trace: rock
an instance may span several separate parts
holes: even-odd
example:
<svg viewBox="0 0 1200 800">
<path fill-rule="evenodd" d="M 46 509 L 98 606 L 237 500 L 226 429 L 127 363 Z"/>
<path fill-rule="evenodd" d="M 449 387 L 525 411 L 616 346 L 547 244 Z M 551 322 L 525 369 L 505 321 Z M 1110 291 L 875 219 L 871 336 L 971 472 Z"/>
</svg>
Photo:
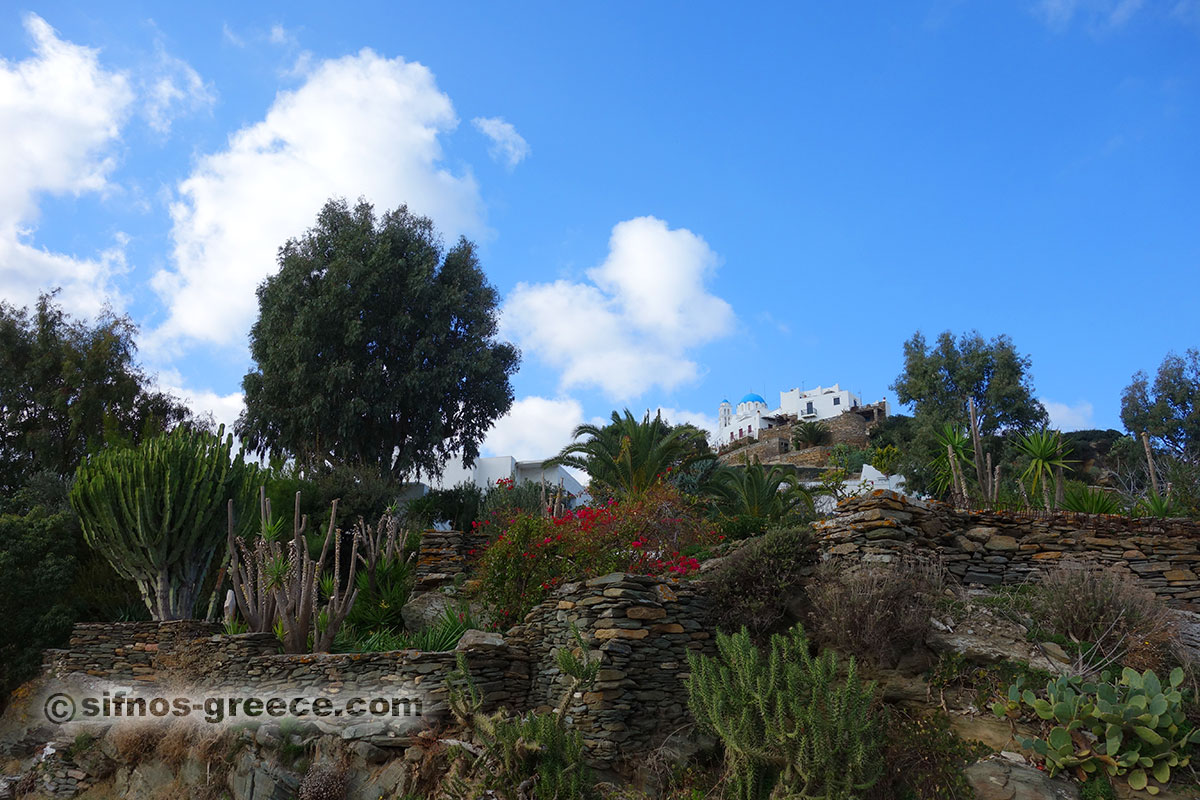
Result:
<svg viewBox="0 0 1200 800">
<path fill-rule="evenodd" d="M 506 644 L 504 638 L 500 633 L 475 630 L 467 630 L 459 641 L 456 650 L 463 651 L 474 649 L 497 648 L 504 648 Z"/>
<path fill-rule="evenodd" d="M 979 800 L 1078 800 L 1079 792 L 1076 786 L 1060 778 L 1051 779 L 1044 772 L 1033 767 L 1014 763 L 1005 759 L 994 759 L 978 762 L 969 767 L 963 772 Z"/>
<path fill-rule="evenodd" d="M 982 543 L 986 541 L 998 533 L 998 529 L 991 527 L 976 527 L 965 531 L 963 535 L 970 540 Z"/>
<path fill-rule="evenodd" d="M 988 550 L 999 551 L 1014 551 L 1018 550 L 1019 546 L 1015 538 L 1010 536 L 997 534 L 989 538 L 984 544 L 984 548 Z"/>
<path fill-rule="evenodd" d="M 1048 657 L 1064 664 L 1071 664 L 1072 660 L 1062 647 L 1056 643 L 1052 642 L 1043 642 L 1038 645 Z"/>
<path fill-rule="evenodd" d="M 401 613 L 406 629 L 410 631 L 419 631 L 431 626 L 444 616 L 447 610 L 453 610 L 457 608 L 456 604 L 453 598 L 439 591 L 432 591 L 418 594 L 402 607 Z"/>
</svg>

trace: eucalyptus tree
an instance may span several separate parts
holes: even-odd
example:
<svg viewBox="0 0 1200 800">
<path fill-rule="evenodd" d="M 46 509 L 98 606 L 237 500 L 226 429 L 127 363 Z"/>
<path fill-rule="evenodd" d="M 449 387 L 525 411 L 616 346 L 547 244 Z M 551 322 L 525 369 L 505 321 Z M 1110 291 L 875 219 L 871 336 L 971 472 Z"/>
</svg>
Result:
<svg viewBox="0 0 1200 800">
<path fill-rule="evenodd" d="M 279 249 L 279 270 L 258 288 L 260 314 L 250 333 L 250 350 L 256 366 L 243 378 L 246 408 L 235 429 L 255 453 L 292 457 L 300 464 L 319 469 L 330 463 L 368 467 L 397 482 L 415 474 L 438 475 L 451 454 L 473 461 L 490 426 L 513 405 L 510 379 L 520 360 L 515 346 L 498 340 L 498 296 L 481 269 L 474 244 L 463 238 L 446 250 L 430 219 L 412 214 L 404 205 L 377 218 L 371 205 L 361 200 L 351 209 L 344 200 L 332 200 L 320 211 L 313 229 Z"/>
</svg>

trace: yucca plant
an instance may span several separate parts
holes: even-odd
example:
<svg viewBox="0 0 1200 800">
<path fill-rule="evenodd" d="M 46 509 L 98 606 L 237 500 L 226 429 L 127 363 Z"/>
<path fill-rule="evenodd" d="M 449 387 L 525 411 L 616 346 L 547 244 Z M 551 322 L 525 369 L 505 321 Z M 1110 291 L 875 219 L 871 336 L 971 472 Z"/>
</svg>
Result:
<svg viewBox="0 0 1200 800">
<path fill-rule="evenodd" d="M 1019 452 L 1029 459 L 1029 464 L 1019 478 L 1020 481 L 1030 480 L 1030 493 L 1035 493 L 1040 485 L 1045 508 L 1049 510 L 1053 508 L 1051 496 L 1051 483 L 1061 482 L 1061 470 L 1073 462 L 1066 458 L 1070 445 L 1062 440 L 1060 432 L 1053 430 L 1043 429 L 1032 433 L 1017 436 L 1015 443 Z"/>
<path fill-rule="evenodd" d="M 935 434 L 938 445 L 938 455 L 929 463 L 934 475 L 932 486 L 937 494 L 943 495 L 948 493 L 959 498 L 963 503 L 969 499 L 963 466 L 973 461 L 973 443 L 968 433 L 955 425 L 946 422 Z"/>
</svg>

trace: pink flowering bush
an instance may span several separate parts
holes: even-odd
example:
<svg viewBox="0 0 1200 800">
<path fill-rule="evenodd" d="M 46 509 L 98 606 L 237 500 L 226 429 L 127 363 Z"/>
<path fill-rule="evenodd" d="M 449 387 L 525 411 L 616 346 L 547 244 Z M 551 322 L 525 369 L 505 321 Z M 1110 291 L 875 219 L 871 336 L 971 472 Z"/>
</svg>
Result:
<svg viewBox="0 0 1200 800">
<path fill-rule="evenodd" d="M 521 514 L 494 517 L 476 523 L 476 528 L 497 530 L 497 535 L 481 558 L 479 573 L 483 597 L 502 620 L 517 623 L 554 588 L 566 582 L 581 580 L 617 571 L 681 578 L 696 572 L 701 564 L 692 553 L 704 545 L 715 544 L 719 535 L 692 509 L 675 489 L 661 484 L 639 498 L 622 503 L 610 499 L 601 505 L 576 508 L 557 518 Z"/>
</svg>

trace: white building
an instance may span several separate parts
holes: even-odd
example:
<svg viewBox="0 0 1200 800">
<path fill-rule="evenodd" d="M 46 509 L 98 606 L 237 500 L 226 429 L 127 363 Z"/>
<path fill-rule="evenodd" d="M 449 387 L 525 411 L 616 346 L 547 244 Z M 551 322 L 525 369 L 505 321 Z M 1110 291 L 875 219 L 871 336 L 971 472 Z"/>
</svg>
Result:
<svg viewBox="0 0 1200 800">
<path fill-rule="evenodd" d="M 494 486 L 501 480 L 510 479 L 519 484 L 529 481 L 540 483 L 544 479 L 548 486 L 558 486 L 560 481 L 567 492 L 578 497 L 584 493 L 584 488 L 570 472 L 561 466 L 544 468 L 541 461 L 519 461 L 510 456 L 476 458 L 473 467 L 465 467 L 458 459 L 452 459 L 446 466 L 440 479 L 425 482 L 433 488 L 449 488 L 465 483 L 471 483 L 482 489 Z"/>
<path fill-rule="evenodd" d="M 718 407 L 718 444 L 726 444 L 747 437 L 756 438 L 760 430 L 772 428 L 787 421 L 788 416 L 803 421 L 814 421 L 835 418 L 845 411 L 857 409 L 861 404 L 860 398 L 847 390 L 842 390 L 837 383 L 830 387 L 818 387 L 810 390 L 792 389 L 780 393 L 780 402 L 777 408 L 770 410 L 764 398 L 757 394 L 751 393 L 744 396 L 735 409 L 729 401 L 725 399 Z"/>
</svg>

